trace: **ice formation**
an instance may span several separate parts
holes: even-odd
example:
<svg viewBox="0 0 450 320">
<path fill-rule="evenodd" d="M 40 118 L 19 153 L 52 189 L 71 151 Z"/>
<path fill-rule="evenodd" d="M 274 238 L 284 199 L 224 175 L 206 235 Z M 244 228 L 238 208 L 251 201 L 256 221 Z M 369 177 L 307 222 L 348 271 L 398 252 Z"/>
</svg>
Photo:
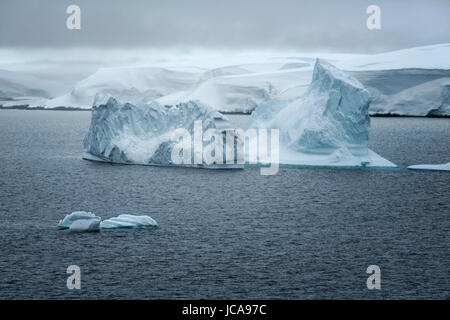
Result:
<svg viewBox="0 0 450 320">
<path fill-rule="evenodd" d="M 118 163 L 153 165 L 181 165 L 172 158 L 172 153 L 178 142 L 174 138 L 174 134 L 181 129 L 195 137 L 198 123 L 201 127 L 199 130 L 201 134 L 209 129 L 216 129 L 222 140 L 226 138 L 227 133 L 232 133 L 233 129 L 222 129 L 228 121 L 222 115 L 198 102 L 182 103 L 176 106 L 168 107 L 163 106 L 156 102 L 149 104 L 141 104 L 135 105 L 128 103 L 122 103 L 114 98 L 106 96 L 98 96 L 93 108 L 90 128 L 84 140 L 84 158 L 90 160 L 97 160 Z M 243 166 L 238 164 L 233 164 L 209 163 L 202 157 L 198 163 L 196 156 L 196 145 L 189 141 L 190 153 L 187 157 L 189 159 L 181 164 L 188 166 L 236 168 Z M 200 140 L 200 147 L 204 146 L 207 142 Z M 243 143 L 239 138 L 236 144 Z M 216 120 L 219 124 L 216 128 Z M 238 160 L 237 156 L 233 160 Z"/>
<path fill-rule="evenodd" d="M 68 229 L 72 232 L 84 232 L 99 231 L 100 224 L 101 218 L 90 212 L 81 211 L 77 211 L 65 216 L 65 218 L 58 223 L 58 228 L 63 229 Z"/>
<path fill-rule="evenodd" d="M 450 116 L 450 70 L 436 70 L 405 69 L 399 70 L 370 71 L 353 73 L 366 87 L 370 93 L 373 99 L 369 110 L 372 115 L 424 116 Z"/>
<path fill-rule="evenodd" d="M 157 222 L 149 216 L 144 215 L 140 216 L 124 214 L 119 215 L 119 216 L 104 220 L 100 224 L 100 229 L 110 229 L 131 228 L 148 227 L 153 226 L 157 226 Z"/>
<path fill-rule="evenodd" d="M 72 221 L 74 222 L 70 225 L 69 230 L 71 232 L 88 232 L 99 231 L 100 225 L 100 219 L 79 219 L 81 220 Z"/>
<path fill-rule="evenodd" d="M 347 70 L 365 86 L 373 98 L 369 109 L 370 114 L 385 115 L 426 116 L 450 116 L 450 43 L 401 50 L 362 57 L 339 62 L 338 66 L 342 69 Z"/>
<path fill-rule="evenodd" d="M 165 68 L 155 67 L 120 67 L 116 68 L 102 68 L 90 76 L 82 80 L 76 84 L 72 91 L 64 95 L 50 100 L 45 103 L 44 107 L 48 108 L 65 107 L 84 109 L 90 109 L 97 95 L 111 95 L 120 100 L 136 103 L 151 101 L 160 97 L 184 90 L 189 87 L 197 81 L 197 73 L 174 70 L 169 70 Z"/>
<path fill-rule="evenodd" d="M 280 130 L 280 164 L 330 166 L 396 166 L 367 148 L 369 136 L 370 120 L 368 113 L 370 98 L 369 94 L 359 81 L 328 63 L 317 59 L 315 66 L 311 83 L 305 94 L 299 98 L 284 100 L 272 100 L 261 105 L 253 112 L 247 125 L 248 129 L 271 128 Z"/>
<path fill-rule="evenodd" d="M 99 231 L 102 229 L 113 230 L 111 229 L 132 228 L 157 226 L 157 222 L 149 216 L 143 215 L 139 216 L 126 214 L 122 214 L 117 217 L 110 218 L 102 221 L 100 217 L 90 212 L 81 211 L 77 211 L 67 215 L 58 224 L 58 229 L 66 229 L 72 232 L 88 232 Z"/>
<path fill-rule="evenodd" d="M 241 55 L 221 57 L 209 59 L 185 60 L 178 59 L 147 66 L 136 66 L 103 68 L 72 86 L 72 90 L 68 93 L 67 87 L 44 79 L 8 72 L 0 72 L 0 96 L 9 101 L 0 101 L 4 107 L 23 106 L 49 108 L 73 108 L 90 109 L 96 94 L 109 94 L 120 100 L 135 104 L 156 101 L 163 105 L 175 105 L 195 100 L 208 105 L 216 110 L 226 112 L 242 112 L 249 113 L 259 105 L 274 99 L 298 98 L 303 94 L 311 79 L 315 57 L 332 62 L 340 69 L 347 71 L 362 83 L 373 98 L 368 113 L 377 115 L 440 116 L 450 116 L 450 58 L 450 44 L 438 44 L 371 55 L 339 54 L 263 55 Z M 30 95 L 39 95 L 36 99 L 19 99 Z M 46 99 L 49 95 L 56 98 Z"/>
<path fill-rule="evenodd" d="M 408 167 L 408 169 L 421 170 L 427 170 L 446 171 L 450 171 L 450 161 L 449 163 L 443 164 L 429 164 L 413 165 Z"/>
</svg>

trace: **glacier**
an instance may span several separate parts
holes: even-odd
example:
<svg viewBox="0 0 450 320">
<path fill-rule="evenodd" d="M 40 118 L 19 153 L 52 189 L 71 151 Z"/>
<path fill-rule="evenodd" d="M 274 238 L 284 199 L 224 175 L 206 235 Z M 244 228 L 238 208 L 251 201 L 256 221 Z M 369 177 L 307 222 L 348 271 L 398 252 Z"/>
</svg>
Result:
<svg viewBox="0 0 450 320">
<path fill-rule="evenodd" d="M 196 135 L 195 130 L 197 123 L 201 125 L 201 134 L 209 129 L 215 130 L 221 138 L 226 140 L 228 134 L 233 134 L 234 129 L 228 127 L 228 120 L 216 111 L 201 103 L 192 101 L 174 106 L 163 106 L 156 101 L 149 104 L 139 104 L 123 103 L 108 95 L 98 95 L 94 103 L 90 127 L 84 139 L 84 159 L 117 163 L 149 165 L 180 165 L 174 161 L 172 154 L 178 142 L 172 138 L 180 128 L 192 136 Z M 232 163 L 225 163 L 225 160 L 217 163 L 208 163 L 203 157 L 196 163 L 196 146 L 189 142 L 189 148 L 190 156 L 181 165 L 188 166 L 214 168 L 242 168 L 244 164 L 239 164 L 239 154 L 234 158 Z M 244 142 L 238 138 L 233 145 L 235 149 Z M 206 147 L 205 140 L 200 140 L 201 147 Z M 222 154 L 226 154 L 226 141 L 223 145 L 224 150 Z"/>
<path fill-rule="evenodd" d="M 186 89 L 197 81 L 198 72 L 171 70 L 166 68 L 156 67 L 119 67 L 117 68 L 102 68 L 90 76 L 78 82 L 71 92 L 53 99 L 48 100 L 44 105 L 45 108 L 67 107 L 79 109 L 90 109 L 97 95 L 105 96 L 110 95 L 115 97 L 120 100 L 135 103 L 145 103 L 175 92 L 181 91 Z"/>
<path fill-rule="evenodd" d="M 372 102 L 369 110 L 371 115 L 421 116 L 450 116 L 450 43 L 411 48 L 340 61 L 336 63 L 338 67 L 349 72 L 363 84 L 372 96 Z"/>
<path fill-rule="evenodd" d="M 426 164 L 414 165 L 408 166 L 408 169 L 417 170 L 426 170 L 445 171 L 450 171 L 450 162 L 443 164 Z"/>
<path fill-rule="evenodd" d="M 423 116 L 450 116 L 450 44 L 446 43 L 369 55 L 343 54 L 276 54 L 241 55 L 218 57 L 211 59 L 179 59 L 142 66 L 128 66 L 101 68 L 91 75 L 74 84 L 69 92 L 65 89 L 65 94 L 58 94 L 64 86 L 56 84 L 47 80 L 5 71 L 0 73 L 0 101 L 4 108 L 18 106 L 32 108 L 57 109 L 90 109 L 97 94 L 110 95 L 120 100 L 135 104 L 144 103 L 149 104 L 155 101 L 163 105 L 175 105 L 192 101 L 198 101 L 222 112 L 250 113 L 259 105 L 274 99 L 297 98 L 304 94 L 311 80 L 315 56 L 330 62 L 340 69 L 346 71 L 362 83 L 371 95 L 372 101 L 368 111 L 370 115 Z"/>
<path fill-rule="evenodd" d="M 278 129 L 280 133 L 280 153 L 279 158 L 280 164 L 293 165 L 328 166 L 377 167 L 396 167 L 393 163 L 381 157 L 368 148 L 370 121 L 368 110 L 371 99 L 369 93 L 358 80 L 328 63 L 317 58 L 315 65 L 311 83 L 303 96 L 284 100 L 280 99 L 271 100 L 257 107 L 251 116 L 247 124 L 247 129 Z"/>
</svg>

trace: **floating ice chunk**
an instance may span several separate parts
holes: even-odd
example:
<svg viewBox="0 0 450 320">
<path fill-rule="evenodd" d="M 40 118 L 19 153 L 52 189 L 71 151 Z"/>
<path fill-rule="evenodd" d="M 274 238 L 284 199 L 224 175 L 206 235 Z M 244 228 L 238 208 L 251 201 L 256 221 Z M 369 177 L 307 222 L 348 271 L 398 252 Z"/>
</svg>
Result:
<svg viewBox="0 0 450 320">
<path fill-rule="evenodd" d="M 247 125 L 248 129 L 270 128 L 280 130 L 280 164 L 323 166 L 350 166 L 365 167 L 382 166 L 395 167 L 395 165 L 368 149 L 370 122 L 368 111 L 370 101 L 370 97 L 368 92 L 359 81 L 328 63 L 317 58 L 311 83 L 304 96 L 288 100 L 275 99 L 258 106 L 251 116 Z"/>
<path fill-rule="evenodd" d="M 80 211 L 75 211 L 68 215 L 66 215 L 64 219 L 59 221 L 58 226 L 58 228 L 63 229 L 69 229 L 74 222 L 82 220 L 97 220 L 100 222 L 101 218 L 90 212 Z"/>
<path fill-rule="evenodd" d="M 102 221 L 101 218 L 90 212 L 78 211 L 68 215 L 58 223 L 58 228 L 63 229 L 67 229 L 72 232 L 87 232 L 98 231 L 102 229 L 136 228 L 143 227 L 157 226 L 157 222 L 150 217 L 145 215 L 139 216 L 126 214 L 122 214 L 117 217 L 115 217 Z"/>
<path fill-rule="evenodd" d="M 98 217 L 94 218 L 86 219 L 81 219 L 73 221 L 69 228 L 70 232 L 88 232 L 99 231 L 100 229 L 100 225 L 101 219 Z"/>
<path fill-rule="evenodd" d="M 450 171 L 450 161 L 449 163 L 443 164 L 438 164 L 432 165 L 434 164 L 429 164 L 413 165 L 408 167 L 408 169 L 419 170 L 431 170 L 446 171 Z"/>
<path fill-rule="evenodd" d="M 144 215 L 140 216 L 126 214 L 122 214 L 117 217 L 115 217 L 105 220 L 100 223 L 100 229 L 112 229 L 127 228 L 131 228 L 148 227 L 157 226 L 157 222 L 149 216 Z"/>
</svg>

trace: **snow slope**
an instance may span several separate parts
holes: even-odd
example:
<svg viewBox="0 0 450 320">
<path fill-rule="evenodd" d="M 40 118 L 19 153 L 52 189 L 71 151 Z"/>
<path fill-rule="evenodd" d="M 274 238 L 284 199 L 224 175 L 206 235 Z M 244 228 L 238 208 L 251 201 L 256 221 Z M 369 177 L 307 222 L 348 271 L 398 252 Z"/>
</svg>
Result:
<svg viewBox="0 0 450 320">
<path fill-rule="evenodd" d="M 37 77 L 24 73 L 7 71 L 5 70 L 0 70 L 0 100 L 10 100 L 23 98 L 30 97 L 42 97 L 47 98 L 51 96 L 49 92 L 48 93 L 49 84 L 44 81 L 40 80 Z"/>
<path fill-rule="evenodd" d="M 30 107 L 56 108 L 61 107 L 83 109 L 90 109 L 96 94 L 111 95 L 122 101 L 135 104 L 156 101 L 163 105 L 172 105 L 195 100 L 207 105 L 217 110 L 227 112 L 241 112 L 250 113 L 260 103 L 268 100 L 296 86 L 307 86 L 311 76 L 312 64 L 304 61 L 299 58 L 261 58 L 255 62 L 222 66 L 227 61 L 217 62 L 218 67 L 206 68 L 201 65 L 183 66 L 175 64 L 160 66 L 108 68 L 101 69 L 92 75 L 76 84 L 72 91 L 62 96 L 53 99 L 32 101 Z M 249 57 L 241 57 L 242 61 L 247 61 Z M 229 62 L 237 62 L 235 57 Z"/>
<path fill-rule="evenodd" d="M 87 78 L 77 83 L 71 92 L 67 94 L 45 102 L 43 107 L 48 108 L 63 107 L 85 109 L 90 109 L 97 94 L 102 95 L 111 95 L 123 101 L 135 103 L 151 101 L 166 95 L 184 90 L 197 81 L 198 73 L 165 69 L 157 67 L 123 67 L 119 68 L 103 68 Z"/>
<path fill-rule="evenodd" d="M 52 94 L 43 89 L 53 87 L 47 84 L 43 86 L 37 81 L 12 81 L 15 76 L 2 76 L 0 71 L 0 95 L 9 99 L 31 95 L 40 97 L 24 102 L 9 101 L 1 104 L 8 106 L 28 104 L 30 108 L 36 107 L 51 108 L 71 108 L 90 109 L 97 93 L 109 94 L 124 102 L 137 103 L 149 103 L 156 101 L 163 105 L 172 105 L 195 100 L 223 112 L 242 112 L 249 113 L 259 105 L 272 99 L 290 99 L 297 98 L 303 94 L 311 81 L 315 57 L 332 63 L 342 70 L 346 70 L 366 87 L 372 98 L 369 112 L 374 115 L 441 116 L 450 116 L 449 98 L 450 66 L 450 44 L 440 44 L 371 55 L 317 54 L 291 54 L 279 55 L 271 54 L 235 55 L 198 59 L 180 59 L 157 63 L 153 65 L 103 68 L 74 85 L 73 89 L 64 95 L 48 99 Z"/>
<path fill-rule="evenodd" d="M 340 61 L 337 66 L 348 71 L 377 71 L 384 70 L 407 69 L 412 69 L 416 68 L 421 69 L 435 69 L 450 70 L 450 43 L 445 43 L 443 44 L 439 44 L 405 49 L 372 55 L 368 55 Z"/>
<path fill-rule="evenodd" d="M 408 49 L 368 56 L 338 62 L 337 67 L 349 71 L 368 89 L 373 99 L 370 108 L 370 114 L 388 115 L 423 116 L 431 115 L 436 116 L 450 116 L 450 44 L 435 45 Z"/>
<path fill-rule="evenodd" d="M 280 129 L 280 164 L 323 166 L 365 166 L 396 167 L 393 163 L 387 161 L 368 149 L 370 121 L 368 111 L 370 100 L 369 92 L 356 79 L 326 62 L 317 59 L 315 65 L 311 84 L 303 96 L 289 100 L 271 100 L 259 106 L 252 114 L 248 123 L 248 129 L 259 129 L 263 128 Z"/>
</svg>

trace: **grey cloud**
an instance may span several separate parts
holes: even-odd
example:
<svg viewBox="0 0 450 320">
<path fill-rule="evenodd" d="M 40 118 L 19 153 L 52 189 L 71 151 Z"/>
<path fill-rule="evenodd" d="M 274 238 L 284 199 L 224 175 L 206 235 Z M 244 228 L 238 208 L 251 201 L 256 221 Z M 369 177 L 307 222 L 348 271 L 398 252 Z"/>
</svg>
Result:
<svg viewBox="0 0 450 320">
<path fill-rule="evenodd" d="M 0 4 L 0 47 L 58 48 L 73 47 L 128 48 L 132 47 L 175 48 L 254 49 L 351 52 L 377 52 L 450 41 L 450 0 L 396 0 L 333 0 L 311 1 L 289 0 L 226 0 L 133 1 L 105 0 L 2 0 Z M 371 4 L 380 5 L 382 12 L 382 30 L 372 32 L 366 28 L 366 8 Z M 81 7 L 82 30 L 68 30 L 65 25 L 67 16 L 66 9 L 69 4 L 77 4 Z"/>
</svg>

